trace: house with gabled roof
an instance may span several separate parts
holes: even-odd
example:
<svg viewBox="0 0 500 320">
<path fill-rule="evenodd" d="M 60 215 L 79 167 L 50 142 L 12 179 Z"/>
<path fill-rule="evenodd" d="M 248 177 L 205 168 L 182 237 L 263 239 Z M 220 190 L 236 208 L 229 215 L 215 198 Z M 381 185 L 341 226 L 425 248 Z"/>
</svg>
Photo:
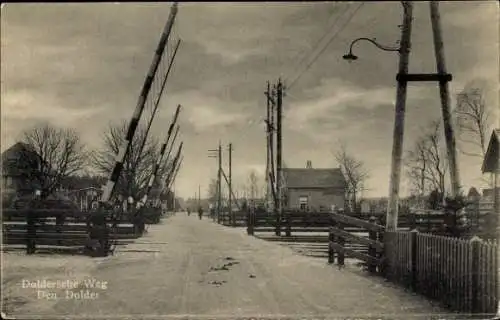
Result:
<svg viewBox="0 0 500 320">
<path fill-rule="evenodd" d="M 481 198 L 481 194 L 479 192 L 475 187 L 471 187 L 467 195 L 467 199 L 470 201 L 477 201 Z"/>
<path fill-rule="evenodd" d="M 482 203 L 480 203 L 480 209 L 494 214 L 489 214 L 490 220 L 489 218 L 485 225 L 489 227 L 487 232 L 493 239 L 498 230 L 494 227 L 498 227 L 498 219 L 500 219 L 500 188 L 498 185 L 498 180 L 500 172 L 500 129 L 495 129 L 492 133 L 484 159 L 482 166 L 482 173 L 490 173 L 494 175 L 494 187 L 491 189 L 484 189 Z M 485 202 L 489 202 L 487 209 Z"/>
<path fill-rule="evenodd" d="M 284 204 L 284 209 L 306 211 L 330 211 L 334 205 L 337 208 L 344 208 L 347 183 L 345 178 L 340 168 L 312 168 L 312 162 L 307 160 L 306 168 L 282 168 Z"/>
<path fill-rule="evenodd" d="M 34 149 L 22 142 L 18 142 L 6 150 L 1 155 L 2 181 L 2 196 L 11 195 L 30 195 L 40 186 L 32 178 L 33 170 L 38 170 L 40 165 L 40 158 Z"/>
<path fill-rule="evenodd" d="M 484 159 L 482 166 L 482 173 L 492 173 L 494 176 L 494 186 L 493 190 L 496 190 L 497 199 L 499 196 L 500 192 L 498 184 L 498 177 L 500 173 L 500 129 L 495 129 L 492 133 Z M 494 196 L 495 192 L 492 191 Z"/>
<path fill-rule="evenodd" d="M 493 130 L 483 162 L 482 167 L 482 173 L 493 173 L 498 172 L 500 164 L 499 165 L 500 159 L 500 129 Z"/>
<path fill-rule="evenodd" d="M 483 195 L 485 196 L 490 195 L 492 199 L 496 199 L 497 202 L 500 201 L 500 189 L 498 185 L 498 181 L 500 172 L 500 129 L 495 129 L 492 133 L 484 159 L 482 166 L 482 173 L 490 173 L 494 175 L 494 188 L 490 190 L 483 190 Z M 498 210 L 498 202 L 497 204 L 497 212 Z"/>
</svg>

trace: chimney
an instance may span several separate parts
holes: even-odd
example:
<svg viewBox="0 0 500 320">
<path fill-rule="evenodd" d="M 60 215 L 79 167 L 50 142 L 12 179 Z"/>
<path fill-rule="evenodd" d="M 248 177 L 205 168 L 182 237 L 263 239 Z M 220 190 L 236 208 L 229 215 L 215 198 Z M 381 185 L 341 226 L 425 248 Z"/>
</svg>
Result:
<svg viewBox="0 0 500 320">
<path fill-rule="evenodd" d="M 312 162 L 309 160 L 307 160 L 306 164 L 306 168 L 311 169 L 312 169 Z"/>
</svg>

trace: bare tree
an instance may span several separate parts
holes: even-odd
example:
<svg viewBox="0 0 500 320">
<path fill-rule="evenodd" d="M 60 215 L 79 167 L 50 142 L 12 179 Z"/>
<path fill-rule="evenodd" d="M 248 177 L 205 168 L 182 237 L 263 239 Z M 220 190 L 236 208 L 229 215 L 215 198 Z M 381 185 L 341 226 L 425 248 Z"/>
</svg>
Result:
<svg viewBox="0 0 500 320">
<path fill-rule="evenodd" d="M 429 169 L 429 163 L 427 155 L 428 145 L 427 147 L 427 142 L 424 138 L 419 138 L 415 143 L 413 149 L 408 151 L 405 159 L 406 171 L 407 178 L 410 184 L 411 194 L 416 195 L 423 197 L 429 191 L 431 191 L 427 189 L 429 184 L 426 178 L 426 174 Z"/>
<path fill-rule="evenodd" d="M 487 141 L 490 130 L 490 121 L 491 113 L 486 102 L 484 84 L 474 82 L 470 82 L 457 96 L 457 106 L 455 110 L 455 115 L 458 129 L 459 143 L 459 149 L 464 155 L 484 158 L 486 154 L 488 141 Z M 488 179 L 481 179 L 492 187 L 494 183 L 492 173 Z"/>
<path fill-rule="evenodd" d="M 251 170 L 248 177 L 248 187 L 250 191 L 250 199 L 254 199 L 257 198 L 258 186 L 258 179 L 257 174 L 255 170 Z"/>
<path fill-rule="evenodd" d="M 239 183 L 232 187 L 235 193 L 235 195 L 238 199 L 242 199 L 247 198 L 247 187 L 246 183 Z"/>
<path fill-rule="evenodd" d="M 471 83 L 464 88 L 457 96 L 457 106 L 455 110 L 455 115 L 457 123 L 459 139 L 462 145 L 461 152 L 466 155 L 480 157 L 484 158 L 487 146 L 487 136 L 489 132 L 489 118 L 491 114 L 486 104 L 484 91 L 482 88 Z"/>
<path fill-rule="evenodd" d="M 432 190 L 436 190 L 440 195 L 444 195 L 445 191 L 445 178 L 448 168 L 448 163 L 445 156 L 442 155 L 441 123 L 440 120 L 433 120 L 425 130 L 423 135 L 417 139 L 412 150 L 408 151 L 405 159 L 406 173 L 408 179 L 413 187 L 413 191 L 422 196 Z"/>
<path fill-rule="evenodd" d="M 87 158 L 87 153 L 83 144 L 77 132 L 72 129 L 57 128 L 48 124 L 43 124 L 32 128 L 23 132 L 22 142 L 37 156 L 36 166 L 32 166 L 29 172 L 30 178 L 36 182 L 40 188 L 42 198 L 45 198 L 53 194 L 61 186 L 61 182 L 70 176 L 82 170 L 86 164 Z"/>
<path fill-rule="evenodd" d="M 365 167 L 364 163 L 361 160 L 357 159 L 352 155 L 348 153 L 347 148 L 345 143 L 341 142 L 339 148 L 335 154 L 335 158 L 343 173 L 347 183 L 346 198 L 351 201 L 355 208 L 357 205 L 357 197 L 359 193 L 365 190 L 365 183 L 369 176 L 369 174 Z"/>
<path fill-rule="evenodd" d="M 116 195 L 120 195 L 123 197 L 132 197 L 136 200 L 140 199 L 143 195 L 152 173 L 159 154 L 159 144 L 157 139 L 153 138 L 147 139 L 143 150 L 140 152 L 142 142 L 146 135 L 146 131 L 144 127 L 139 127 L 134 137 L 127 155 L 124 162 L 122 171 L 116 186 Z M 115 164 L 115 157 L 118 152 L 128 128 L 127 123 L 123 122 L 117 124 L 111 124 L 104 133 L 102 145 L 101 149 L 95 151 L 92 155 L 92 162 L 96 169 L 105 174 L 109 175 Z M 168 168 L 168 163 L 164 162 L 159 170 L 160 172 L 160 177 L 163 177 Z"/>
</svg>

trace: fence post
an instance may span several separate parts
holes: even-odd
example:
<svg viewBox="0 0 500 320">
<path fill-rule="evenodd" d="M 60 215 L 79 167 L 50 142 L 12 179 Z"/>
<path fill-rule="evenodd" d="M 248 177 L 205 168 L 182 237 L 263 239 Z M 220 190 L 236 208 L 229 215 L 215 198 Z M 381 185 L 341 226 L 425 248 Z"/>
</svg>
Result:
<svg viewBox="0 0 500 320">
<path fill-rule="evenodd" d="M 394 236 L 394 232 L 385 230 L 383 236 L 383 242 L 384 246 L 383 255 L 383 261 L 381 269 L 382 273 L 382 274 L 386 279 L 391 280 L 392 280 L 392 264 L 391 264 L 393 257 L 394 250 L 393 246 Z"/>
<path fill-rule="evenodd" d="M 368 255 L 374 258 L 375 260 L 377 257 L 377 253 L 376 249 L 377 248 L 372 245 L 371 244 L 368 248 Z M 372 230 L 369 230 L 369 239 L 373 241 L 377 241 L 377 232 Z M 377 265 L 370 262 L 368 264 L 368 271 L 371 273 L 375 273 Z M 376 222 L 376 218 L 374 216 L 370 216 L 369 220 L 368 221 L 373 224 L 377 223 Z"/>
<path fill-rule="evenodd" d="M 282 218 L 280 212 L 275 209 L 276 220 L 275 233 L 276 236 L 280 236 L 281 234 L 281 222 Z"/>
<path fill-rule="evenodd" d="M 247 226 L 247 234 L 249 235 L 253 235 L 254 233 L 254 218 L 250 208 L 247 208 L 246 212 L 247 220 L 246 218 Z"/>
<path fill-rule="evenodd" d="M 418 248 L 417 244 L 418 240 L 417 235 L 418 237 L 418 231 L 417 229 L 413 229 L 410 233 L 411 249 L 411 269 L 410 288 L 415 291 L 419 290 L 418 289 L 418 270 L 417 265 L 418 267 L 418 261 L 417 260 L 419 256 L 418 252 Z"/>
<path fill-rule="evenodd" d="M 384 245 L 384 250 L 382 250 L 382 252 L 377 253 L 377 256 L 379 260 L 378 271 L 380 274 L 384 275 L 385 273 L 384 267 L 385 265 L 385 254 L 384 256 L 385 248 L 385 229 L 382 231 L 378 232 L 378 242 Z M 377 221 L 380 225 L 382 225 L 382 224 L 379 218 Z"/>
<path fill-rule="evenodd" d="M 344 266 L 345 255 L 344 250 L 339 250 L 339 251 L 337 254 L 337 262 L 339 266 Z M 337 236 L 337 242 L 343 249 L 345 244 L 345 239 L 341 236 Z M 337 223 L 338 229 L 343 230 L 344 230 L 344 227 L 342 223 Z"/>
<path fill-rule="evenodd" d="M 289 210 L 286 214 L 286 237 L 290 237 L 291 235 L 291 213 Z"/>
<path fill-rule="evenodd" d="M 58 245 L 61 245 L 62 243 L 61 234 L 65 219 L 64 214 L 65 213 L 61 213 L 56 215 L 56 232 L 58 236 L 58 240 L 57 241 Z"/>
<path fill-rule="evenodd" d="M 328 262 L 329 264 L 333 264 L 334 262 L 335 251 L 331 245 L 332 242 L 335 242 L 335 236 L 331 229 L 333 227 L 335 227 L 336 223 L 336 222 L 331 214 L 330 217 L 330 226 L 329 235 L 328 240 L 329 238 L 328 247 Z"/>
<path fill-rule="evenodd" d="M 409 212 L 407 215 L 407 219 L 410 230 L 417 229 L 417 214 L 416 216 L 415 212 Z"/>
<path fill-rule="evenodd" d="M 472 297 L 471 296 L 472 302 L 472 313 L 480 313 L 484 310 L 481 310 L 480 291 L 480 278 L 481 276 L 479 268 L 480 260 L 480 252 L 482 240 L 478 236 L 474 236 L 470 241 L 472 253 L 472 281 L 471 285 Z"/>
<path fill-rule="evenodd" d="M 433 231 L 431 220 L 431 210 L 427 210 L 426 214 L 427 226 L 427 230 L 424 232 L 430 233 L 434 232 Z"/>
<path fill-rule="evenodd" d="M 31 254 L 35 253 L 36 249 L 36 224 L 35 213 L 30 209 L 27 213 L 26 217 L 27 221 L 27 230 L 26 245 L 27 243 L 26 252 L 27 254 Z"/>
</svg>

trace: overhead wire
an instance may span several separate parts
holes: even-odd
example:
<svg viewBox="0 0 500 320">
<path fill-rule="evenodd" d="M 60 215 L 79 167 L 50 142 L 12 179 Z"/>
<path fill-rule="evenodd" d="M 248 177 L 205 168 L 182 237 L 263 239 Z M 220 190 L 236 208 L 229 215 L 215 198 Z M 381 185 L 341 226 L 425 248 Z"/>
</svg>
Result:
<svg viewBox="0 0 500 320">
<path fill-rule="evenodd" d="M 347 4 L 349 5 L 345 6 L 345 10 L 338 15 L 334 15 L 330 18 L 333 18 L 333 23 L 330 23 L 324 33 L 318 41 L 312 46 L 312 50 L 308 51 L 297 64 L 295 69 L 294 67 L 294 71 L 297 71 L 302 64 L 302 63 L 306 61 L 308 57 L 318 49 L 320 44 L 325 40 L 330 33 L 340 20 L 344 14 L 348 11 L 351 6 L 351 4 Z"/>
<path fill-rule="evenodd" d="M 332 37 L 322 49 L 316 55 L 310 62 L 302 72 L 286 87 L 289 91 L 293 86 L 309 69 L 313 64 L 325 51 L 328 47 L 337 37 L 345 28 L 350 22 L 359 10 L 364 4 L 364 2 L 363 2 L 353 11 L 346 21 L 342 26 Z"/>
</svg>

